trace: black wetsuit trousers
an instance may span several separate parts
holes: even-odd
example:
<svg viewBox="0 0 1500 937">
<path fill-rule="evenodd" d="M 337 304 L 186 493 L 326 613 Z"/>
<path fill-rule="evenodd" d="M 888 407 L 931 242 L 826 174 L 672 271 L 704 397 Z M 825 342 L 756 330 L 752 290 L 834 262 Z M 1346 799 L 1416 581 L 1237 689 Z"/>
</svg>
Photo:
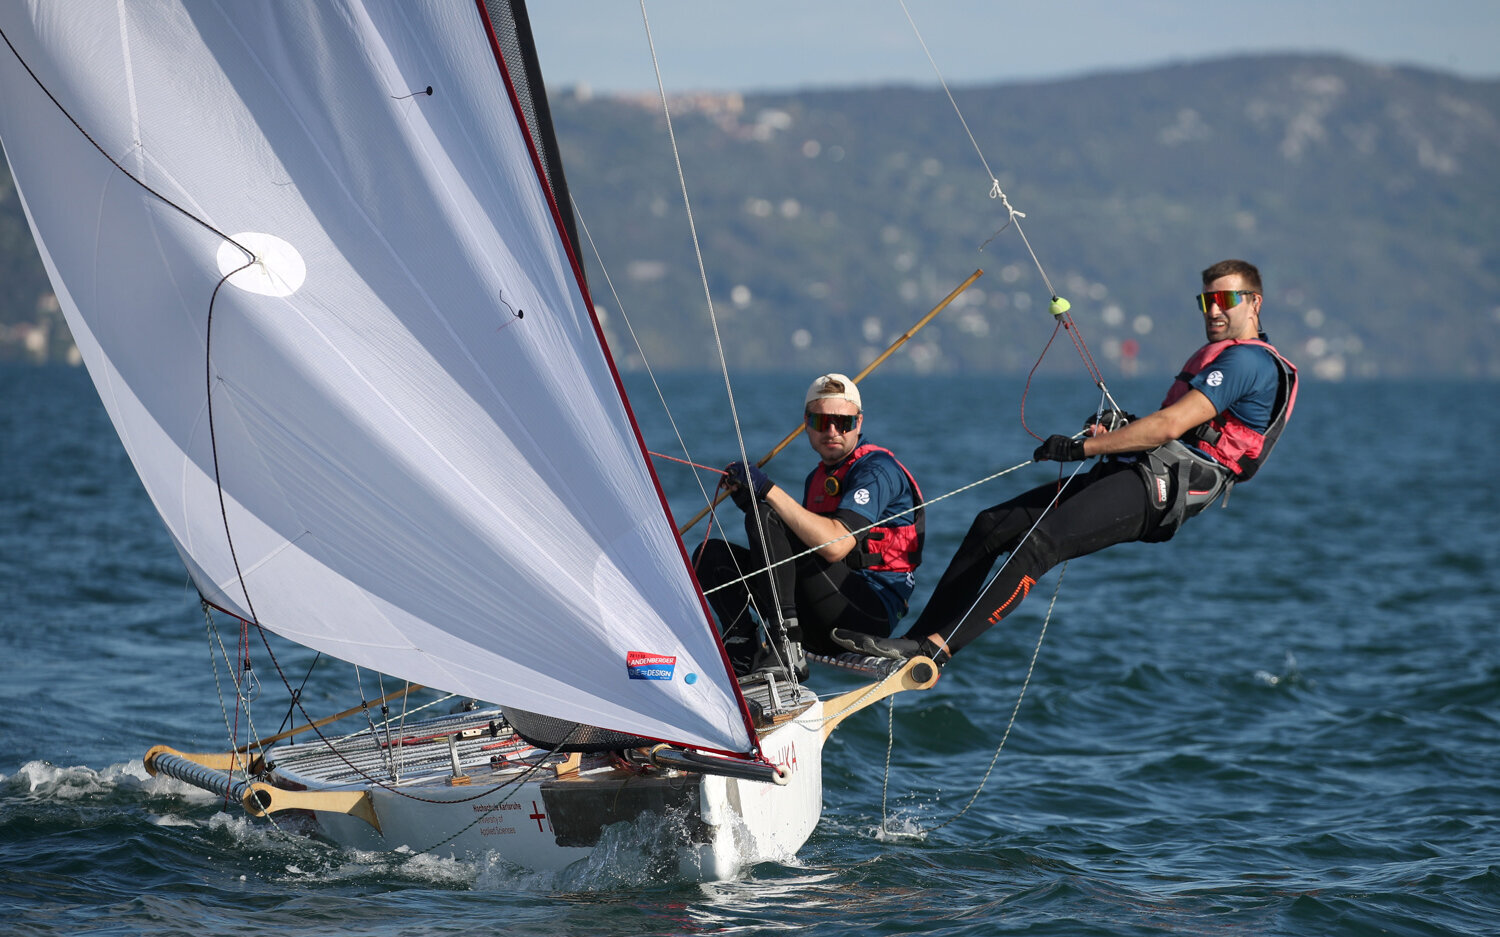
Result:
<svg viewBox="0 0 1500 937">
<path fill-rule="evenodd" d="M 789 635 L 813 652 L 841 653 L 827 636 L 837 627 L 886 637 L 891 629 L 886 605 L 865 577 L 844 562 L 830 562 L 813 553 L 736 583 L 752 570 L 762 570 L 768 565 L 761 554 L 761 532 L 752 513 L 746 512 L 746 531 L 750 549 L 715 538 L 707 541 L 694 553 L 694 567 L 727 639 L 754 636 L 755 624 L 748 614 L 752 605 L 763 619 L 775 623 L 779 604 L 780 619 L 796 617 L 801 634 Z M 777 513 L 762 502 L 754 502 L 763 523 L 767 551 L 773 563 L 808 549 L 785 525 Z M 716 586 L 733 582 L 731 586 L 711 592 Z"/>
<path fill-rule="evenodd" d="M 1162 512 L 1150 503 L 1142 476 L 1132 463 L 1102 462 L 1089 471 L 1080 474 L 1059 491 L 1059 482 L 1046 483 L 978 514 L 918 619 L 905 636 L 919 640 L 930 634 L 943 635 L 951 651 L 958 651 L 1009 614 L 1026 596 L 1034 582 L 1057 564 L 1120 543 L 1139 539 L 1160 520 Z M 984 584 L 998 556 L 1012 554 L 1000 572 L 988 586 Z"/>
</svg>

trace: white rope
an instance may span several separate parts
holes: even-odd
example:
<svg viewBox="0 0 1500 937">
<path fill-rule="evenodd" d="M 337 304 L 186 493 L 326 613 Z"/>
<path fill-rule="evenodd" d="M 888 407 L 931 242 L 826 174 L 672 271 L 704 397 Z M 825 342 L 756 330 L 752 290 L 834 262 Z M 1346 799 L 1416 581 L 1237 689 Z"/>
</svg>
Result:
<svg viewBox="0 0 1500 937">
<path fill-rule="evenodd" d="M 449 693 L 421 706 L 414 707 L 409 710 L 404 708 L 400 718 L 404 720 L 408 715 L 414 715 L 432 707 L 438 706 L 447 701 L 456 698 L 457 694 Z M 327 741 L 335 743 L 349 740 L 363 734 L 366 730 L 360 729 L 342 736 L 332 738 Z M 388 725 L 392 717 L 384 717 L 378 725 Z M 408 698 L 409 694 L 404 694 L 403 699 Z"/>
<path fill-rule="evenodd" d="M 895 698 L 893 694 L 888 700 L 887 750 L 885 760 L 882 788 L 881 823 L 881 829 L 886 831 L 888 819 L 887 800 L 890 772 L 890 766 L 894 744 L 894 706 Z"/>
<path fill-rule="evenodd" d="M 954 621 L 950 630 L 942 639 L 942 646 L 946 648 L 961 624 L 978 605 L 985 593 L 1004 571 L 1014 557 L 1016 552 L 1028 539 L 1054 507 L 1059 503 L 1063 492 L 1088 462 L 1085 460 L 1078 463 L 1071 474 L 1061 482 L 1056 493 L 1046 507 L 1042 510 L 1024 536 L 1016 541 L 1016 546 L 1007 554 L 1006 558 L 988 579 L 979 591 L 970 607 Z"/>
<path fill-rule="evenodd" d="M 216 641 L 226 665 L 226 673 L 233 673 L 234 665 L 230 661 L 222 636 L 213 621 L 210 607 L 207 602 L 200 601 L 205 617 L 205 624 L 210 640 L 210 651 L 214 680 L 229 743 L 228 750 L 234 754 L 233 765 L 229 773 L 232 777 L 237 769 L 243 781 L 250 781 L 248 752 L 241 754 L 224 703 L 222 688 L 219 681 L 218 662 L 213 653 L 213 646 Z M 247 733 L 251 739 L 259 739 L 250 710 L 250 701 L 236 688 L 236 699 L 242 702 L 247 724 Z M 274 817 L 266 813 L 265 818 L 271 827 L 279 832 L 281 828 Z"/>
<path fill-rule="evenodd" d="M 683 458 L 691 465 L 696 462 L 691 453 L 652 368 L 645 350 L 634 329 L 622 298 L 614 285 L 607 266 L 575 200 L 570 198 L 574 212 L 616 306 L 656 393 L 658 401 L 670 424 Z M 691 475 L 711 513 L 710 530 L 718 515 L 713 514 L 713 496 L 704 485 L 698 472 L 694 471 Z M 728 560 L 740 575 L 738 582 L 744 582 L 753 573 L 747 573 L 740 567 L 739 558 L 733 551 L 727 551 Z M 754 610 L 757 617 L 761 614 L 752 594 L 746 589 L 746 607 Z"/>
<path fill-rule="evenodd" d="M 235 666 L 231 661 L 221 636 L 212 619 L 210 606 L 205 602 L 201 604 L 205 617 L 206 630 L 209 638 L 210 656 L 215 684 L 230 750 L 237 748 L 237 740 L 224 701 L 224 696 L 219 676 L 218 661 L 214 654 L 214 643 L 218 644 L 219 654 L 225 662 L 227 674 L 232 674 Z M 242 698 L 237 687 L 235 694 L 238 701 Z"/>
<path fill-rule="evenodd" d="M 839 711 L 823 715 L 822 719 L 810 721 L 798 720 L 791 725 L 807 732 L 820 732 L 826 724 L 842 719 L 845 715 L 863 708 L 865 701 L 878 692 L 888 683 L 900 675 L 900 666 L 876 681 L 868 685 L 862 694 Z M 902 664 L 905 662 L 893 661 L 882 661 L 886 663 Z"/>
<path fill-rule="evenodd" d="M 642 18 L 652 62 L 685 208 L 696 260 L 715 342 L 715 346 L 723 377 L 742 465 L 749 467 L 750 463 L 738 414 L 721 335 L 714 307 L 685 177 L 660 68 L 649 24 L 645 0 L 640 0 Z M 797 679 L 790 661 L 781 658 L 784 650 L 774 636 L 768 635 L 773 652 L 783 662 L 795 689 Z M 763 523 L 757 511 L 755 522 L 763 557 L 770 554 Z M 775 613 L 779 619 L 782 603 L 773 577 L 768 577 Z"/>
<path fill-rule="evenodd" d="M 991 183 L 989 197 L 1000 199 L 1007 212 L 1007 223 L 989 239 L 991 240 L 1010 225 L 1014 225 L 1044 282 L 1050 296 L 1055 298 L 1058 294 L 1018 221 L 1026 216 L 1011 205 L 968 124 L 936 62 L 931 53 L 904 0 L 899 0 L 903 11 L 918 41 L 927 57 L 965 132 L 968 136 Z"/>
<path fill-rule="evenodd" d="M 666 401 L 665 394 L 658 381 L 645 350 L 634 329 L 622 299 L 613 283 L 607 267 L 576 202 L 570 197 L 573 210 L 617 308 L 651 382 L 663 411 L 667 418 L 680 450 L 687 462 L 694 462 L 682 433 Z M 712 496 L 703 484 L 698 472 L 691 473 L 706 504 L 712 502 Z"/>
<path fill-rule="evenodd" d="M 1058 581 L 1037 639 L 1029 665 L 1006 727 L 987 769 L 967 803 L 952 817 L 927 832 L 934 832 L 956 821 L 968 811 L 984 788 L 993 771 L 1015 723 L 1023 700 L 1029 686 L 1060 590 L 1068 562 L 1064 562 L 1059 570 Z"/>
<path fill-rule="evenodd" d="M 815 553 L 830 545 L 851 537 L 856 537 L 892 520 L 906 515 L 1004 476 L 1034 463 L 1029 460 L 985 477 L 903 511 L 894 513 L 868 525 L 854 530 L 760 569 L 755 570 L 736 580 L 705 590 L 705 595 L 712 593 L 744 581 L 777 566 L 792 562 Z"/>
</svg>

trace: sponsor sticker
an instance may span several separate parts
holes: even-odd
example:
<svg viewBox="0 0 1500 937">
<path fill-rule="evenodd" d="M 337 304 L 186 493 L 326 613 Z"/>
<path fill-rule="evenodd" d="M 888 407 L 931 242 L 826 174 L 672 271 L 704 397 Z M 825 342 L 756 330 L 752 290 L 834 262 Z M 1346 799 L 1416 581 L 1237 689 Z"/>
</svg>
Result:
<svg viewBox="0 0 1500 937">
<path fill-rule="evenodd" d="M 1206 378 L 1205 383 L 1209 386 L 1217 387 L 1222 384 L 1224 377 L 1222 371 L 1218 370 L 1214 370 Z"/>
<path fill-rule="evenodd" d="M 864 505 L 869 503 L 871 495 L 867 488 L 861 488 L 854 493 L 853 497 L 855 502 L 860 505 Z"/>
<path fill-rule="evenodd" d="M 636 651 L 628 651 L 626 663 L 629 678 L 635 680 L 659 680 L 670 681 L 674 675 L 676 658 L 672 656 Z"/>
</svg>

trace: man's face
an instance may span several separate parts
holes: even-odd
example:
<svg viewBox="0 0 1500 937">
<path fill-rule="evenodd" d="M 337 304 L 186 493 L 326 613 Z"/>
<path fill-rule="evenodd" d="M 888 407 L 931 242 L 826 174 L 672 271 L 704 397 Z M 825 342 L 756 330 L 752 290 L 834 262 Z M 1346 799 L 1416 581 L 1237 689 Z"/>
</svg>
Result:
<svg viewBox="0 0 1500 937">
<path fill-rule="evenodd" d="M 1260 293 L 1252 295 L 1238 295 L 1238 304 L 1222 307 L 1217 303 L 1210 303 L 1204 315 L 1205 334 L 1209 343 L 1230 339 L 1252 339 L 1257 337 L 1259 329 L 1258 318 L 1261 302 Z M 1237 273 L 1215 279 L 1203 289 L 1205 294 L 1223 291 L 1236 292 L 1252 289 L 1245 278 Z"/>
<path fill-rule="evenodd" d="M 810 414 L 825 414 L 854 417 L 853 425 L 847 431 L 840 431 L 837 427 L 830 425 L 822 429 L 809 425 L 806 429 L 810 443 L 825 464 L 834 465 L 846 457 L 857 446 L 862 425 L 862 416 L 858 408 L 852 402 L 839 398 L 824 398 L 808 403 L 805 411 Z"/>
</svg>

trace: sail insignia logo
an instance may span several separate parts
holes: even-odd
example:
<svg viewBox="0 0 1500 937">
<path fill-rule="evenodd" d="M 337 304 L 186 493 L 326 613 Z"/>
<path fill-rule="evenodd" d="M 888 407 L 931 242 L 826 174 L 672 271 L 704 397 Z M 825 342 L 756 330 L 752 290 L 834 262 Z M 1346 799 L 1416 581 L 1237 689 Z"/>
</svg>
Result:
<svg viewBox="0 0 1500 937">
<path fill-rule="evenodd" d="M 677 657 L 637 651 L 628 651 L 626 660 L 628 675 L 631 680 L 656 680 L 669 681 L 673 679 Z"/>
</svg>

